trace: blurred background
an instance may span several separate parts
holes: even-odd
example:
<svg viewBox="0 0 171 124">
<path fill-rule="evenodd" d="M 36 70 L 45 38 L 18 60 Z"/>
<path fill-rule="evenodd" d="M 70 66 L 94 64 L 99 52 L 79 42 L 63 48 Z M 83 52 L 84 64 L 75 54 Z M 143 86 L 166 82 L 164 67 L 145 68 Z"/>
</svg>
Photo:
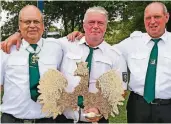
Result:
<svg viewBox="0 0 171 124">
<path fill-rule="evenodd" d="M 1 41 L 3 40 L 10 35 L 17 31 L 18 27 L 18 14 L 21 8 L 28 4 L 39 5 L 39 7 L 42 11 L 45 17 L 44 17 L 46 29 L 44 36 L 45 37 L 62 37 L 75 30 L 83 31 L 82 25 L 82 21 L 84 16 L 85 11 L 90 7 L 95 6 L 101 6 L 105 8 L 109 13 L 109 22 L 107 31 L 105 36 L 105 40 L 111 44 L 114 44 L 119 42 L 130 35 L 130 33 L 136 30 L 144 32 L 145 31 L 144 26 L 143 19 L 144 7 L 152 1 L 71 1 L 73 0 L 67 1 L 55 1 L 51 0 L 45 1 L 41 0 L 37 1 L 33 1 L 3 0 L 5 1 L 1 1 L 1 5 L 0 9 L 1 15 L 0 19 L 1 25 L 0 23 L 1 29 Z M 169 12 L 171 13 L 171 1 L 163 1 L 167 7 Z M 171 18 L 168 23 L 167 28 L 170 32 L 171 30 Z"/>
</svg>

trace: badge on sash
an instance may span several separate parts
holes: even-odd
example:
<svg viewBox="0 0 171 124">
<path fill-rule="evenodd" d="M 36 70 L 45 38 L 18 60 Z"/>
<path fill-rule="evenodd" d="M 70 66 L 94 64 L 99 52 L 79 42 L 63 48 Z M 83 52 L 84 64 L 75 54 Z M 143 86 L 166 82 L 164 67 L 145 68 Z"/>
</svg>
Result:
<svg viewBox="0 0 171 124">
<path fill-rule="evenodd" d="M 128 80 L 128 73 L 126 72 L 122 72 L 122 78 L 124 82 L 127 82 Z"/>
</svg>

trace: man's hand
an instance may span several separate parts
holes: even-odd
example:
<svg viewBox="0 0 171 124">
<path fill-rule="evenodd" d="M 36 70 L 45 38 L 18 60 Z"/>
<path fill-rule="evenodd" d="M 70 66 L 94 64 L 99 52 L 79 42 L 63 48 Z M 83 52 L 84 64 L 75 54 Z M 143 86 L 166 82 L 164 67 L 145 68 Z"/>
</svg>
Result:
<svg viewBox="0 0 171 124">
<path fill-rule="evenodd" d="M 125 89 L 124 94 L 121 95 L 125 98 L 127 94 L 126 90 Z"/>
<path fill-rule="evenodd" d="M 84 36 L 84 34 L 78 31 L 73 31 L 73 32 L 67 35 L 68 40 L 73 42 L 74 41 L 76 40 L 74 39 L 79 40 Z"/>
<path fill-rule="evenodd" d="M 17 50 L 19 50 L 21 42 L 21 34 L 18 32 L 16 32 L 16 33 L 7 38 L 5 41 L 1 42 L 1 49 L 5 52 L 9 54 L 10 52 L 10 48 L 13 46 L 11 45 L 16 45 Z"/>
<path fill-rule="evenodd" d="M 92 112 L 96 114 L 96 115 L 100 115 L 100 113 L 98 109 L 94 107 L 95 108 L 86 108 L 88 109 L 84 108 L 84 113 L 91 113 Z M 90 122 L 98 122 L 101 118 L 101 116 L 98 116 L 94 117 L 85 117 L 87 121 L 88 120 Z"/>
</svg>

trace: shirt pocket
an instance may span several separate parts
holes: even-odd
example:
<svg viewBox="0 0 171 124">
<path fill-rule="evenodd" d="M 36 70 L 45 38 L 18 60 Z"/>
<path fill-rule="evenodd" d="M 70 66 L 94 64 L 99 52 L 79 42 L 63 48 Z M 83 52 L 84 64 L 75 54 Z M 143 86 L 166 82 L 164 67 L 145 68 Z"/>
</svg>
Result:
<svg viewBox="0 0 171 124">
<path fill-rule="evenodd" d="M 169 68 L 171 64 L 171 53 L 166 52 L 162 55 L 160 56 L 163 56 L 161 62 L 160 61 L 161 65 L 162 69 L 163 67 L 163 71 L 165 71 L 165 73 L 171 74 L 170 68 Z"/>
<path fill-rule="evenodd" d="M 104 56 L 100 55 L 102 56 L 97 55 L 92 58 L 94 58 L 94 62 L 92 66 L 95 67 L 95 72 L 96 70 L 98 74 L 100 72 L 102 74 L 106 72 L 107 71 L 112 69 L 112 64 L 113 66 L 112 62 L 108 57 Z"/>
<path fill-rule="evenodd" d="M 23 78 L 25 78 L 20 75 L 23 75 L 24 77 L 24 74 L 28 74 L 28 59 L 23 57 L 15 56 L 11 56 L 11 58 L 10 56 L 6 65 L 6 74 L 10 76 L 19 77 L 21 76 Z"/>
<path fill-rule="evenodd" d="M 171 53 L 164 52 L 166 53 L 163 54 L 164 58 L 165 64 L 170 65 L 171 65 Z"/>
<path fill-rule="evenodd" d="M 41 57 L 39 60 L 39 68 L 40 72 L 39 70 L 40 74 L 46 73 L 44 72 L 48 71 L 48 69 L 57 69 L 57 63 L 58 65 L 57 61 L 57 57 L 55 56 L 50 56 L 46 57 Z"/>
<path fill-rule="evenodd" d="M 149 57 L 148 54 L 142 53 L 134 53 L 136 54 L 131 54 L 129 58 L 131 60 L 128 60 L 128 64 L 129 68 L 131 71 L 131 73 L 135 74 L 135 73 L 139 75 L 140 77 L 140 75 L 144 75 L 146 72 L 147 67 L 148 65 L 148 61 Z"/>
<path fill-rule="evenodd" d="M 64 59 L 62 63 L 62 71 L 65 70 L 63 71 L 71 74 L 74 74 L 74 70 L 75 71 L 77 67 L 76 64 L 77 62 L 81 62 L 81 57 L 82 56 L 71 53 L 67 53 L 65 57 L 62 59 Z"/>
</svg>

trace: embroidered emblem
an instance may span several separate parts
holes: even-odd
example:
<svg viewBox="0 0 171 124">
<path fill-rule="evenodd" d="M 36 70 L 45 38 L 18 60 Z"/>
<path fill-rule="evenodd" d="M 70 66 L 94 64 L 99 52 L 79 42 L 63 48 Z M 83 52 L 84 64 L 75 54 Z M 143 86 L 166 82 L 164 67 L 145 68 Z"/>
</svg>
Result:
<svg viewBox="0 0 171 124">
<path fill-rule="evenodd" d="M 156 60 L 155 59 L 151 59 L 150 62 L 150 64 L 155 65 L 156 64 Z"/>
<path fill-rule="evenodd" d="M 123 72 L 122 74 L 122 78 L 124 82 L 127 82 L 128 80 L 128 73 L 127 72 Z"/>
<path fill-rule="evenodd" d="M 31 58 L 31 62 L 32 64 L 36 64 L 38 61 L 39 57 L 38 56 L 34 54 Z"/>
</svg>

